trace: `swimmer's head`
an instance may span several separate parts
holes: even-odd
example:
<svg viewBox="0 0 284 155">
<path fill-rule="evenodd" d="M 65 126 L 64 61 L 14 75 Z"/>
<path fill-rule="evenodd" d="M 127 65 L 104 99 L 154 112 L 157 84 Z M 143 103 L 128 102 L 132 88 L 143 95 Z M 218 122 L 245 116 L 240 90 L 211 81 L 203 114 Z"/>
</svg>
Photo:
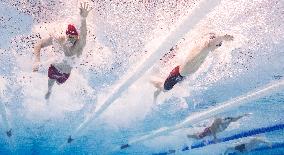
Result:
<svg viewBox="0 0 284 155">
<path fill-rule="evenodd" d="M 79 39 L 77 30 L 76 29 L 74 25 L 70 24 L 69 24 L 66 30 L 66 33 L 67 43 L 70 47 L 71 46 L 75 45 L 76 41 Z"/>
<path fill-rule="evenodd" d="M 66 35 L 78 35 L 78 33 L 75 26 L 71 24 L 68 24 L 68 26 L 66 30 Z"/>
</svg>

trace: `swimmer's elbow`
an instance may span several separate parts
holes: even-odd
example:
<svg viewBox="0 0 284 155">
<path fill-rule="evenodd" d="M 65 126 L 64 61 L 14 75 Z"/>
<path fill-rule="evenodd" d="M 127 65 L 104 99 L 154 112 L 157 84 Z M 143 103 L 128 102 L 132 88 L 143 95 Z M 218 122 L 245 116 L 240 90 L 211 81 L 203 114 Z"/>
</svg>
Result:
<svg viewBox="0 0 284 155">
<path fill-rule="evenodd" d="M 35 54 L 39 53 L 42 47 L 42 44 L 43 43 L 39 42 L 35 44 L 33 52 Z"/>
<path fill-rule="evenodd" d="M 52 45 L 52 39 L 50 36 L 49 38 L 43 39 L 42 39 L 37 43 L 35 47 L 39 48 L 39 49 Z"/>
<path fill-rule="evenodd" d="M 35 48 L 42 48 L 42 47 L 44 40 L 45 39 L 41 39 L 37 41 L 35 45 Z"/>
</svg>

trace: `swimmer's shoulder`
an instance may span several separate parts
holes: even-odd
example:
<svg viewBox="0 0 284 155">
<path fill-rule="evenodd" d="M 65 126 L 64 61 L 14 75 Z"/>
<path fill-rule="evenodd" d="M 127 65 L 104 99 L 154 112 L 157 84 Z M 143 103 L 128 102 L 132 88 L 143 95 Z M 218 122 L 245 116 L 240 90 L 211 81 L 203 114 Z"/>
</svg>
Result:
<svg viewBox="0 0 284 155">
<path fill-rule="evenodd" d="M 65 40 L 65 36 L 60 36 L 55 39 L 59 40 L 57 41 L 62 44 L 62 42 L 63 44 Z"/>
</svg>

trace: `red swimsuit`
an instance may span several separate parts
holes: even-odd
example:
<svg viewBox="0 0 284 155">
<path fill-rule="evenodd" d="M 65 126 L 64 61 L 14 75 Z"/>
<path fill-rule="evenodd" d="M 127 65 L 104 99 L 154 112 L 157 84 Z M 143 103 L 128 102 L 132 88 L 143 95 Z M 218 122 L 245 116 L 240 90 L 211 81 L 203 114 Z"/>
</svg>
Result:
<svg viewBox="0 0 284 155">
<path fill-rule="evenodd" d="M 54 79 L 60 84 L 64 83 L 68 78 L 69 78 L 70 74 L 64 73 L 62 73 L 52 65 L 51 64 L 48 70 L 48 76 L 50 79 Z"/>
<path fill-rule="evenodd" d="M 164 88 L 165 90 L 169 90 L 173 88 L 173 86 L 184 79 L 184 77 L 180 75 L 179 68 L 179 66 L 176 67 L 171 71 L 169 76 L 167 78 L 164 83 Z"/>
</svg>

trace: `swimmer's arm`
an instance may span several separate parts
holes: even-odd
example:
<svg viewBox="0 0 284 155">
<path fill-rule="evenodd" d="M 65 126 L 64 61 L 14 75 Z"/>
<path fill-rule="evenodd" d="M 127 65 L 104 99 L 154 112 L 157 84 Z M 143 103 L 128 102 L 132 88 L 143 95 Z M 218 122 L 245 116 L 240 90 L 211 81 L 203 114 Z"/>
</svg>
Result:
<svg viewBox="0 0 284 155">
<path fill-rule="evenodd" d="M 232 122 L 235 122 L 242 118 L 246 116 L 247 116 L 251 115 L 249 114 L 250 113 L 246 114 L 236 117 L 232 119 Z"/>
<path fill-rule="evenodd" d="M 81 46 L 85 46 L 86 42 L 87 32 L 86 19 L 88 15 L 88 14 L 92 9 L 91 7 L 89 10 L 89 5 L 85 2 L 86 3 L 81 3 L 80 10 L 81 21 L 80 34 L 80 40 L 82 44 Z"/>
<path fill-rule="evenodd" d="M 81 23 L 80 32 L 80 36 L 79 37 L 83 47 L 84 45 L 85 47 L 86 41 L 87 33 L 86 18 L 85 17 L 81 17 Z"/>
<path fill-rule="evenodd" d="M 237 121 L 243 117 L 245 116 L 237 116 L 239 117 L 232 118 L 232 122 L 236 122 Z"/>
<path fill-rule="evenodd" d="M 43 39 L 41 40 L 37 43 L 36 44 L 34 47 L 33 53 L 35 56 L 34 64 L 33 65 L 33 69 L 31 70 L 35 71 L 33 72 L 38 71 L 40 60 L 40 54 L 41 48 L 42 48 L 52 45 L 52 37 L 48 37 L 50 38 Z"/>
<path fill-rule="evenodd" d="M 207 43 L 207 47 L 210 48 L 216 48 L 217 45 L 221 43 L 219 42 L 226 41 L 233 41 L 234 37 L 231 35 L 225 34 L 227 35 L 219 36 L 218 36 L 214 39 L 208 42 Z"/>
</svg>

